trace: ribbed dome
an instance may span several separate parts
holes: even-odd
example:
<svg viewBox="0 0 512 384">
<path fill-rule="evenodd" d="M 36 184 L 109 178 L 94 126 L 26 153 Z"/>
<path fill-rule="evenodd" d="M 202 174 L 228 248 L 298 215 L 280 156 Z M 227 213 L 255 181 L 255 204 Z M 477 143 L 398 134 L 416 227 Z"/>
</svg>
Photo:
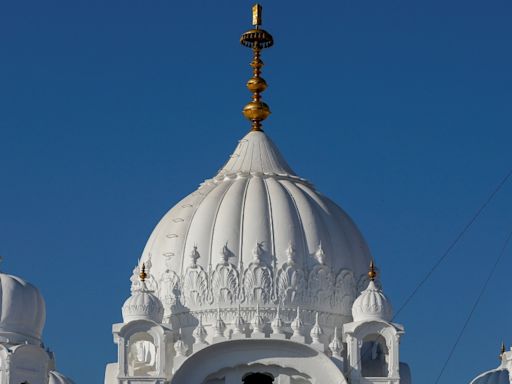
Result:
<svg viewBox="0 0 512 384">
<path fill-rule="evenodd" d="M 149 238 L 142 257 L 145 262 L 150 256 L 153 265 L 151 273 L 157 280 L 169 269 L 177 275 L 173 281 L 180 280 L 182 298 L 186 306 L 192 309 L 202 307 L 207 302 L 213 305 L 231 303 L 235 301 L 248 302 L 247 294 L 252 295 L 250 282 L 246 284 L 246 270 L 259 267 L 262 272 L 261 279 L 275 285 L 270 294 L 254 299 L 261 305 L 285 300 L 280 297 L 278 275 L 288 265 L 300 271 L 305 287 L 310 279 L 315 279 L 319 287 L 315 295 L 334 295 L 335 284 L 347 295 L 338 294 L 338 301 L 345 301 L 346 313 L 350 317 L 350 308 L 356 294 L 356 284 L 365 273 L 371 255 L 362 236 L 348 215 L 333 202 L 316 191 L 313 185 L 294 173 L 270 139 L 261 131 L 252 131 L 243 138 L 227 162 L 214 178 L 206 181 L 194 192 L 182 200 L 163 217 Z M 196 280 L 203 272 L 214 274 L 217 266 L 231 267 L 229 287 L 217 287 L 217 294 L 229 296 L 218 299 L 215 292 L 215 277 L 210 287 L 203 287 L 208 279 Z M 307 300 L 311 309 L 318 309 L 311 301 L 322 301 L 323 309 L 337 312 L 327 298 L 312 297 Z M 186 272 L 191 268 L 196 272 L 193 283 Z M 240 291 L 235 294 L 232 288 L 240 286 Z M 164 301 L 164 295 L 160 286 L 160 298 Z M 282 273 L 281 285 L 285 284 L 285 277 Z M 203 289 L 209 289 L 211 293 L 202 293 Z M 304 287 L 297 286 L 297 292 Z"/>
<path fill-rule="evenodd" d="M 0 337 L 3 337 L 13 343 L 36 342 L 41 338 L 46 316 L 45 302 L 39 291 L 36 287 L 20 278 L 8 274 L 0 273 Z"/>
<path fill-rule="evenodd" d="M 381 320 L 390 321 L 392 318 L 392 308 L 390 303 L 381 290 L 375 285 L 374 281 L 370 281 L 368 286 L 359 296 L 354 302 L 352 309 L 352 313 L 354 321 Z"/>
<path fill-rule="evenodd" d="M 508 369 L 502 368 L 498 368 L 500 369 L 493 370 L 485 373 L 474 379 L 470 384 L 509 384 L 511 383 Z"/>
<path fill-rule="evenodd" d="M 74 381 L 73 381 L 62 374 L 56 371 L 50 371 L 49 376 L 49 384 L 74 384 Z"/>
<path fill-rule="evenodd" d="M 126 300 L 122 308 L 123 321 L 126 323 L 136 320 L 151 320 L 159 323 L 162 321 L 163 313 L 163 307 L 159 298 L 148 290 L 144 282 L 142 282 L 141 287 L 133 292 L 131 296 Z"/>
</svg>

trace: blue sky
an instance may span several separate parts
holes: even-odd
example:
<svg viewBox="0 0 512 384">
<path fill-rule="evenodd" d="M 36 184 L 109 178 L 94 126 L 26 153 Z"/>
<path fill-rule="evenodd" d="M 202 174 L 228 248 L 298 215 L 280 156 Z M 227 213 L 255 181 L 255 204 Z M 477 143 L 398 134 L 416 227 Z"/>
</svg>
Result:
<svg viewBox="0 0 512 384">
<path fill-rule="evenodd" d="M 80 383 L 101 383 L 105 364 L 116 357 L 110 326 L 121 319 L 120 307 L 129 293 L 129 276 L 154 225 L 171 206 L 218 170 L 249 127 L 239 111 L 250 98 L 244 85 L 249 76 L 250 51 L 239 46 L 238 36 L 250 26 L 250 1 L 187 1 L 26 0 L 0 3 L 0 254 L 4 256 L 3 271 L 20 275 L 39 286 L 46 298 L 48 315 L 44 341 L 57 353 L 58 368 Z M 385 290 L 397 309 L 512 166 L 512 50 L 512 4 L 509 0 L 469 1 L 442 0 L 420 1 L 393 0 L 321 1 L 264 2 L 264 25 L 275 36 L 276 45 L 264 53 L 264 76 L 270 85 L 264 96 L 274 112 L 264 127 L 296 171 L 349 212 L 363 232 L 382 271 Z M 512 225 L 512 184 L 510 180 L 442 265 L 397 318 L 408 331 L 402 342 L 402 359 L 410 363 L 416 384 L 433 383 Z M 511 249 L 508 249 L 440 383 L 464 383 L 483 370 L 495 368 L 501 339 L 512 344 L 510 293 Z"/>
</svg>

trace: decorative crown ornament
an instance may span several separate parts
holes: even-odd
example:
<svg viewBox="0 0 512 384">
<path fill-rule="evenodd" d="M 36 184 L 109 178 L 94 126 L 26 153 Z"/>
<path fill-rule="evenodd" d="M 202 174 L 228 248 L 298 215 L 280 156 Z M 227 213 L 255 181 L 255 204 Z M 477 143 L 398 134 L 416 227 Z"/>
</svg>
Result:
<svg viewBox="0 0 512 384">
<path fill-rule="evenodd" d="M 258 4 L 253 6 L 253 23 L 254 28 L 241 35 L 240 42 L 241 44 L 253 50 L 253 59 L 250 65 L 253 69 L 253 77 L 247 83 L 247 87 L 252 94 L 252 101 L 247 104 L 243 109 L 243 113 L 246 118 L 252 122 L 251 130 L 256 131 L 261 131 L 261 122 L 267 118 L 271 112 L 269 106 L 261 100 L 261 94 L 267 87 L 266 81 L 260 76 L 262 68 L 264 64 L 260 57 L 263 49 L 273 46 L 273 38 L 271 34 L 260 28 L 262 21 L 262 6 Z"/>
</svg>

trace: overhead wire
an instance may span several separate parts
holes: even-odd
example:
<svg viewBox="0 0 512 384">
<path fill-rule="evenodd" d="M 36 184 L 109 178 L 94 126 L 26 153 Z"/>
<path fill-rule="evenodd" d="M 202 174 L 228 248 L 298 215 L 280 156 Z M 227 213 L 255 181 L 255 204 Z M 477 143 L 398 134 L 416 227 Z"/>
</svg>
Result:
<svg viewBox="0 0 512 384">
<path fill-rule="evenodd" d="M 438 260 L 434 264 L 395 313 L 391 321 L 393 322 L 395 319 L 403 310 L 426 282 L 442 263 L 469 230 L 498 193 L 512 176 L 512 170 L 511 168 L 502 179 L 484 202 L 476 211 L 467 223 L 458 234 Z M 483 294 L 482 290 L 470 313 L 470 317 L 466 321 L 462 330 L 459 335 L 454 346 L 451 351 L 447 360 L 443 366 L 442 370 L 435 384 L 437 384 L 445 369 L 464 331 L 468 324 L 471 317 Z M 493 274 L 496 267 L 504 253 L 504 250 L 503 250 L 491 271 Z M 505 250 L 512 237 L 512 231 L 507 240 L 504 248 Z M 361 354 L 358 359 L 358 364 L 366 357 Z M 352 371 L 353 367 L 350 367 L 347 373 L 348 375 Z M 485 289 L 489 281 L 487 281 L 483 288 Z M 491 280 L 489 276 L 487 280 Z"/>
<path fill-rule="evenodd" d="M 499 183 L 482 205 L 481 205 L 468 222 L 458 234 L 445 251 L 414 289 L 395 313 L 393 319 L 397 317 L 426 282 L 442 263 L 468 231 L 491 202 L 512 175 L 512 168 Z"/>
<path fill-rule="evenodd" d="M 439 382 L 443 375 L 457 347 L 479 304 L 486 290 L 488 285 L 494 274 L 501 260 L 506 253 L 506 251 L 512 239 L 512 231 L 510 231 L 501 250 L 498 255 L 479 293 L 468 315 L 465 320 L 464 324 L 459 332 L 455 341 L 451 348 L 449 353 L 436 379 L 435 384 L 439 383 Z"/>
</svg>

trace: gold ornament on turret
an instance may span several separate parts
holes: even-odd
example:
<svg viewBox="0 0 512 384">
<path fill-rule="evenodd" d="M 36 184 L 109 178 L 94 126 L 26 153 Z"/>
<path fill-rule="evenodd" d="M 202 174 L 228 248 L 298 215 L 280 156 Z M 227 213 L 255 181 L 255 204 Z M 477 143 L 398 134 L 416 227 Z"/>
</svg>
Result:
<svg viewBox="0 0 512 384">
<path fill-rule="evenodd" d="M 252 94 L 252 101 L 247 104 L 243 109 L 243 113 L 246 118 L 252 122 L 251 130 L 256 131 L 262 131 L 262 121 L 266 119 L 271 113 L 269 106 L 261 100 L 261 94 L 267 87 L 267 83 L 261 76 L 261 70 L 264 64 L 261 58 L 261 50 L 273 46 L 273 38 L 271 34 L 260 28 L 262 23 L 262 9 L 261 5 L 257 4 L 253 6 L 253 23 L 254 28 L 244 33 L 240 39 L 240 43 L 244 46 L 251 48 L 253 51 L 253 59 L 250 65 L 253 69 L 253 77 L 247 83 L 247 87 Z"/>
<path fill-rule="evenodd" d="M 141 282 L 144 282 L 146 280 L 147 276 L 145 264 L 144 262 L 142 265 L 141 273 L 140 271 L 139 277 Z"/>
<path fill-rule="evenodd" d="M 376 269 L 375 266 L 373 259 L 372 259 L 370 263 L 369 272 L 368 271 L 368 276 L 371 281 L 374 281 L 377 275 Z"/>
</svg>

